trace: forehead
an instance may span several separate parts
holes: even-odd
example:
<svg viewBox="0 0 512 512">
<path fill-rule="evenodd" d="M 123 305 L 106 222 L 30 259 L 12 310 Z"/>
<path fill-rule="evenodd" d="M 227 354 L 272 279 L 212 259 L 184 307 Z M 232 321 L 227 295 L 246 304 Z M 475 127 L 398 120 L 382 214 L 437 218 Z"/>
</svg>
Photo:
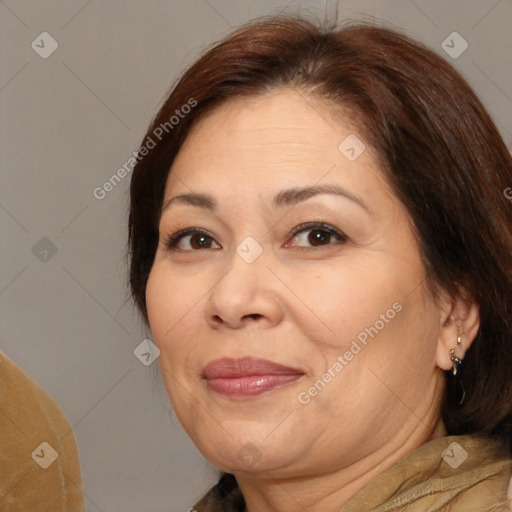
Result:
<svg viewBox="0 0 512 512">
<path fill-rule="evenodd" d="M 278 90 L 260 96 L 230 100 L 216 109 L 194 126 L 184 143 L 173 164 L 166 187 L 166 197 L 171 190 L 188 191 L 201 187 L 219 191 L 257 184 L 257 188 L 317 183 L 325 176 L 349 185 L 357 180 L 362 187 L 367 178 L 378 179 L 380 175 L 368 146 L 349 120 L 332 116 L 332 106 L 322 100 L 291 90 Z M 359 151 L 366 146 L 359 157 L 351 161 L 343 152 L 346 139 Z"/>
</svg>

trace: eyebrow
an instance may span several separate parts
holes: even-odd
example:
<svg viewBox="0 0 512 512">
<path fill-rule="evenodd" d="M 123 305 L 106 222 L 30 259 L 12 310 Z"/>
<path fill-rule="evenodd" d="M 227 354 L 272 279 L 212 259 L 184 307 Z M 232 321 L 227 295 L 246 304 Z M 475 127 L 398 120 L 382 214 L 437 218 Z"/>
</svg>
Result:
<svg viewBox="0 0 512 512">
<path fill-rule="evenodd" d="M 305 187 L 295 187 L 282 190 L 274 197 L 273 202 L 274 208 L 282 208 L 286 206 L 293 206 L 312 197 L 322 194 L 330 194 L 344 197 L 359 205 L 368 212 L 370 211 L 365 202 L 359 197 L 337 184 L 320 184 L 315 186 Z M 179 203 L 206 209 L 216 213 L 218 207 L 218 203 L 216 199 L 210 195 L 198 193 L 187 193 L 185 194 L 180 194 L 164 202 L 162 209 L 162 213 L 168 209 L 172 204 Z"/>
</svg>

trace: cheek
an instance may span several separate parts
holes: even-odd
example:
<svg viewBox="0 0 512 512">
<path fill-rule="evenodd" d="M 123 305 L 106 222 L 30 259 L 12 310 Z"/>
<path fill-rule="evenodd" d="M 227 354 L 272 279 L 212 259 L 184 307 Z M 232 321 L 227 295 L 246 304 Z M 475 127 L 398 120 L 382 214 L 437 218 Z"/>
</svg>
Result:
<svg viewBox="0 0 512 512">
<path fill-rule="evenodd" d="M 201 293 L 194 293 L 193 283 L 184 290 L 172 273 L 166 271 L 161 265 L 155 264 L 149 276 L 146 291 L 146 301 L 150 326 L 154 341 L 161 353 L 159 360 L 163 372 L 171 372 L 174 376 L 184 370 L 185 347 L 190 347 L 190 341 L 193 337 L 194 328 L 198 323 L 197 319 L 198 303 L 201 297 Z"/>
<path fill-rule="evenodd" d="M 321 269 L 317 268 L 314 274 L 305 279 L 296 279 L 294 283 L 294 292 L 300 301 L 298 301 L 297 313 L 308 310 L 297 322 L 308 329 L 310 336 L 317 332 L 322 344 L 341 350 L 361 333 L 361 338 L 364 338 L 365 329 L 371 327 L 377 322 L 379 331 L 389 324 L 398 314 L 393 306 L 403 295 L 400 276 L 391 270 L 389 265 L 385 268 L 377 262 L 369 263 L 362 258 L 351 260 L 346 259 Z M 384 314 L 384 320 L 379 316 Z"/>
<path fill-rule="evenodd" d="M 418 298 L 409 297 L 393 302 L 397 295 L 392 293 L 390 298 L 373 303 L 373 309 L 361 313 L 357 307 L 338 315 L 336 334 L 329 345 L 326 340 L 321 350 L 324 357 L 324 364 L 318 366 L 318 371 L 301 389 L 301 403 L 310 402 L 305 412 L 313 421 L 332 422 L 338 430 L 351 432 L 356 424 L 363 434 L 370 436 L 377 422 L 384 429 L 407 421 L 411 410 L 403 404 L 416 404 L 420 396 L 429 388 L 434 370 L 435 334 L 427 325 L 433 319 L 427 315 L 418 315 Z"/>
<path fill-rule="evenodd" d="M 435 312 L 425 298 L 421 284 L 424 275 L 420 264 L 413 264 L 415 260 L 411 258 L 406 267 L 401 260 L 384 259 L 370 261 L 370 252 L 367 257 L 361 256 L 358 260 L 344 261 L 322 273 L 317 272 L 308 280 L 309 286 L 303 282 L 297 283 L 297 293 L 315 314 L 308 313 L 307 320 L 300 320 L 307 338 L 313 341 L 319 353 L 315 363 L 315 379 L 329 368 L 336 377 L 329 386 L 334 393 L 329 399 L 335 402 L 352 402 L 349 396 L 339 393 L 340 389 L 351 389 L 356 397 L 359 391 L 366 397 L 382 393 L 388 397 L 389 391 L 378 379 L 383 378 L 391 386 L 401 388 L 403 384 L 401 376 L 406 380 L 422 368 L 433 368 L 435 349 Z"/>
<path fill-rule="evenodd" d="M 193 307 L 198 302 L 191 299 L 192 292 L 190 286 L 185 289 L 190 293 L 185 294 L 177 279 L 160 264 L 156 263 L 151 271 L 146 288 L 146 301 L 150 326 L 154 341 L 160 351 L 159 363 L 168 395 L 174 410 L 180 421 L 187 422 L 192 409 L 189 396 L 182 391 L 193 370 L 186 361 L 190 354 L 194 337 L 193 333 L 194 325 L 198 325 L 197 316 L 197 310 Z"/>
<path fill-rule="evenodd" d="M 165 328 L 164 326 L 167 322 L 166 306 L 172 298 L 172 289 L 166 285 L 165 276 L 161 276 L 157 268 L 153 267 L 149 276 L 146 289 L 146 302 L 149 321 L 152 333 L 155 336 L 157 344 L 160 341 L 161 335 Z"/>
<path fill-rule="evenodd" d="M 189 317 L 194 315 L 194 309 L 199 303 L 204 292 L 195 280 L 187 280 L 186 286 L 182 285 L 183 279 L 166 269 L 164 265 L 156 263 L 150 273 L 146 289 L 146 302 L 151 329 L 155 337 L 162 341 L 181 329 L 190 322 Z"/>
</svg>

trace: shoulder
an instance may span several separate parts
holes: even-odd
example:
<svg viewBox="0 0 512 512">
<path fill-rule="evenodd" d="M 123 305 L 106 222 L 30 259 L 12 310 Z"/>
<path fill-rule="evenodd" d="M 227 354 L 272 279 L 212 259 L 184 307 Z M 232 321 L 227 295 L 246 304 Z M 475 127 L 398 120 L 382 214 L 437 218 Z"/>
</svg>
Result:
<svg viewBox="0 0 512 512">
<path fill-rule="evenodd" d="M 361 512 L 365 511 L 380 512 L 395 512 L 407 510 L 409 512 L 422 512 L 426 510 L 433 512 L 509 512 L 510 500 L 506 497 L 512 471 L 512 460 L 505 446 L 494 440 L 475 435 L 445 437 L 434 440 L 422 445 L 379 476 L 359 493 L 343 508 L 341 512 Z"/>
<path fill-rule="evenodd" d="M 2 442 L 0 453 L 0 494 L 4 506 L 11 504 L 16 510 L 21 506 L 26 510 L 40 510 L 42 500 L 56 511 L 81 511 L 85 509 L 82 491 L 81 473 L 75 438 L 71 425 L 55 401 L 18 366 L 0 351 L 0 408 L 3 414 L 0 423 L 0 438 Z"/>
</svg>

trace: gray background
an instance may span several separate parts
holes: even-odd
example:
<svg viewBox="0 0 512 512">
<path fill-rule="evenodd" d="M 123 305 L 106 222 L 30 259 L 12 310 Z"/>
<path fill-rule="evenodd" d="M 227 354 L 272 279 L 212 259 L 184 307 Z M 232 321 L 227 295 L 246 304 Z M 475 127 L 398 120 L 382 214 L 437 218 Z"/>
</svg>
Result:
<svg viewBox="0 0 512 512">
<path fill-rule="evenodd" d="M 253 17 L 283 11 L 335 16 L 337 2 L 339 19 L 373 20 L 399 29 L 434 48 L 466 76 L 492 115 L 510 149 L 512 141 L 511 27 L 512 4 L 511 0 L 375 0 L 286 2 L 246 0 L 153 0 L 147 1 L 51 0 L 6 0 L 1 2 L 1 184 L 0 211 L 1 243 L 0 306 L 2 311 L 0 349 L 56 400 L 74 428 L 80 456 L 87 512 L 187 511 L 214 481 L 217 473 L 200 457 L 172 414 L 156 362 L 146 368 L 132 352 L 150 333 L 145 331 L 127 297 L 125 253 L 129 175 L 100 201 L 92 193 L 123 165 L 139 145 L 147 127 L 175 78 L 207 45 L 228 33 L 232 27 Z M 440 44 L 454 30 L 468 42 L 468 49 L 456 60 L 446 54 Z M 31 43 L 45 30 L 59 43 L 56 51 L 44 60 L 31 47 Z"/>
</svg>

